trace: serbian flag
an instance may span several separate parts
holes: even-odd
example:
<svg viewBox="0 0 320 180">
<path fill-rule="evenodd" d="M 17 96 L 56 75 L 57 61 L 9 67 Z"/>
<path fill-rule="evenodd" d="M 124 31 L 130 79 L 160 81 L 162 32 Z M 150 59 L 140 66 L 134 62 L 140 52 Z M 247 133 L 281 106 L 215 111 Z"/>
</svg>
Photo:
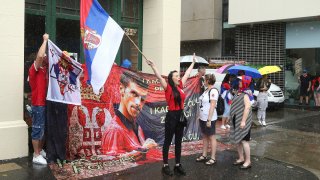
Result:
<svg viewBox="0 0 320 180">
<path fill-rule="evenodd" d="M 48 49 L 49 71 L 49 81 L 47 95 L 47 100 L 64 103 L 68 104 L 81 105 L 80 82 L 80 77 L 83 71 L 81 67 L 81 64 L 71 58 L 67 52 L 62 52 L 53 42 L 49 40 L 48 43 Z"/>
<path fill-rule="evenodd" d="M 89 82 L 92 86 L 93 90 L 95 94 L 99 94 L 99 90 L 104 84 L 109 74 L 113 64 L 121 42 L 123 37 L 124 32 L 122 28 L 118 25 L 100 5 L 97 0 L 81 0 L 80 15 L 80 21 L 82 41 L 84 49 L 85 58 L 88 74 Z"/>
</svg>

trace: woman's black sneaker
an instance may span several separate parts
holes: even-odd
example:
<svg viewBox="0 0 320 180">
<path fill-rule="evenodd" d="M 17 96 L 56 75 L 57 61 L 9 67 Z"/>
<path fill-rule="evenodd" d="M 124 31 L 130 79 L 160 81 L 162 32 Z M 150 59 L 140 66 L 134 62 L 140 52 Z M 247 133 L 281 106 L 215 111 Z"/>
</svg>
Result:
<svg viewBox="0 0 320 180">
<path fill-rule="evenodd" d="M 171 176 L 173 175 L 172 171 L 171 171 L 169 166 L 165 166 L 163 167 L 162 168 L 162 173 L 166 175 Z"/>
<path fill-rule="evenodd" d="M 186 175 L 186 171 L 184 169 L 181 164 L 179 166 L 175 166 L 174 169 L 174 173 L 177 175 L 181 175 L 185 176 Z"/>
</svg>

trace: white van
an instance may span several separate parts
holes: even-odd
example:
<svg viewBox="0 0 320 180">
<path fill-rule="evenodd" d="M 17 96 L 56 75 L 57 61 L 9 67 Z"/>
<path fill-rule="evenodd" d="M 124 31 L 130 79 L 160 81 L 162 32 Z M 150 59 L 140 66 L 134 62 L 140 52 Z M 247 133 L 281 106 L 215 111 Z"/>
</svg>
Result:
<svg viewBox="0 0 320 180">
<path fill-rule="evenodd" d="M 268 104 L 270 106 L 268 107 L 273 106 L 283 105 L 285 98 L 283 92 L 280 87 L 272 83 L 268 91 Z M 216 72 L 216 69 L 206 69 L 206 74 L 214 74 L 216 78 L 216 82 L 214 85 L 214 87 L 218 89 L 220 92 L 220 88 L 223 80 L 226 74 L 221 74 Z M 193 69 L 191 73 L 191 76 L 193 76 L 197 74 L 198 73 L 197 69 Z M 255 100 L 258 95 L 259 93 L 259 91 L 255 90 L 254 92 Z"/>
<path fill-rule="evenodd" d="M 268 96 L 268 106 L 274 106 L 283 105 L 285 98 L 283 93 L 280 87 L 272 83 L 271 84 L 271 85 L 268 91 L 267 90 Z M 257 97 L 259 93 L 259 91 L 255 90 L 254 92 L 254 96 Z"/>
</svg>

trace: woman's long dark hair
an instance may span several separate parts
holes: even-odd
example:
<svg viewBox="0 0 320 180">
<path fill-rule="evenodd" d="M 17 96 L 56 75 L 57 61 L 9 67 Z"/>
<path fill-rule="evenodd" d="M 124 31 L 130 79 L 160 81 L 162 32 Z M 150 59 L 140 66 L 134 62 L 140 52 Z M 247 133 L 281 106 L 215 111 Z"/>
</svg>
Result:
<svg viewBox="0 0 320 180">
<path fill-rule="evenodd" d="M 173 74 L 174 73 L 178 73 L 178 72 L 174 70 L 175 71 L 171 71 L 168 76 L 168 82 L 171 87 L 173 91 L 174 100 L 176 105 L 178 104 L 180 107 L 181 103 L 181 97 L 179 92 L 175 84 L 174 83 L 172 78 Z"/>
<path fill-rule="evenodd" d="M 223 83 L 229 83 L 230 74 L 226 74 L 222 82 Z"/>
</svg>

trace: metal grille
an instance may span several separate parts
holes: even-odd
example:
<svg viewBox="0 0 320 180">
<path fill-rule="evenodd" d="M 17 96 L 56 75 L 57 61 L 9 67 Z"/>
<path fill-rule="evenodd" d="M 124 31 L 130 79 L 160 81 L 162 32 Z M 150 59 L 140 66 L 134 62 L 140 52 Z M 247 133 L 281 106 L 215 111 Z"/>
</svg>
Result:
<svg viewBox="0 0 320 180">
<path fill-rule="evenodd" d="M 284 69 L 285 65 L 285 23 L 271 23 L 269 24 L 264 24 L 250 25 L 240 26 L 236 27 L 236 31 L 235 54 L 238 59 L 242 59 L 251 64 L 256 65 L 261 65 L 259 64 L 268 65 L 277 65 Z M 274 84 L 278 85 L 282 89 L 284 89 L 284 71 L 280 71 L 282 72 L 270 74 L 270 78 Z"/>
</svg>

